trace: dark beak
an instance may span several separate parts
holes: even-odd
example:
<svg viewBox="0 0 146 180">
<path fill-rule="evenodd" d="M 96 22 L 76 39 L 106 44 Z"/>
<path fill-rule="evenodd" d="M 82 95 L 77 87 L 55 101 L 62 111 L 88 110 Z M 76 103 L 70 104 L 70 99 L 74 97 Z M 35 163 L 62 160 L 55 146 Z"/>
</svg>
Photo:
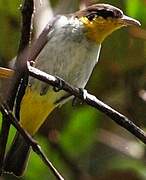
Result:
<svg viewBox="0 0 146 180">
<path fill-rule="evenodd" d="M 125 15 L 122 15 L 124 16 L 120 19 L 122 20 L 124 25 L 126 26 L 130 25 L 135 26 L 141 26 L 141 23 L 137 20 Z"/>
</svg>

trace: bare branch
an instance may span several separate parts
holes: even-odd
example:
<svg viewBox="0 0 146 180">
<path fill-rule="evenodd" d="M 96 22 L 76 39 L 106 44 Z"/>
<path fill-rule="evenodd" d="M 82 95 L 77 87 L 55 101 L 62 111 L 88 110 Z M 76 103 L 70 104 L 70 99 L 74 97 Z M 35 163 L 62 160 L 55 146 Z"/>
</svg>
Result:
<svg viewBox="0 0 146 180">
<path fill-rule="evenodd" d="M 85 92 L 82 94 L 80 93 L 80 89 L 74 87 L 70 85 L 63 80 L 58 77 L 55 77 L 39 70 L 38 69 L 31 66 L 29 62 L 28 63 L 28 70 L 30 75 L 44 82 L 56 87 L 60 88 L 60 84 L 62 84 L 62 90 L 64 90 L 66 91 L 85 102 L 89 105 L 99 110 L 105 114 L 109 117 L 115 122 L 119 125 L 121 126 L 135 136 L 145 144 L 146 144 L 146 135 L 144 131 L 136 125 L 130 120 L 125 116 L 113 109 L 109 106 L 105 104 L 94 96 L 88 93 L 89 92 Z"/>
<path fill-rule="evenodd" d="M 34 25 L 35 27 L 35 37 L 37 38 L 45 27 L 50 20 L 51 22 L 52 17 L 53 19 L 54 13 L 53 15 L 53 10 L 52 8 L 49 0 L 43 0 L 42 4 L 40 1 L 34 1 L 35 7 Z"/>
<path fill-rule="evenodd" d="M 20 82 L 22 82 L 21 87 L 21 92 L 19 95 L 19 101 L 18 106 L 19 104 L 25 91 L 25 86 L 27 79 L 27 74 L 26 76 L 24 72 L 25 72 L 26 68 L 20 68 L 23 60 L 21 56 L 21 52 L 28 46 L 30 39 L 31 21 L 32 16 L 33 12 L 34 5 L 33 4 L 33 0 L 24 0 L 24 2 L 22 8 L 22 26 L 20 43 L 18 51 L 18 55 L 16 61 L 16 72 L 13 78 L 12 79 L 7 96 L 6 100 L 8 107 L 9 105 L 10 110 L 13 110 L 14 103 Z M 3 165 L 5 152 L 8 136 L 10 127 L 10 123 L 7 121 L 6 116 L 3 116 L 2 126 L 0 134 L 0 175 L 2 174 Z M 23 81 L 20 80 L 23 78 Z"/>
<path fill-rule="evenodd" d="M 19 133 L 21 133 L 21 134 L 29 145 L 31 146 L 34 152 L 36 152 L 41 159 L 49 168 L 58 180 L 64 180 L 64 179 L 55 168 L 52 163 L 51 163 L 43 152 L 41 148 L 35 140 L 22 128 L 18 122 L 18 120 L 14 117 L 12 113 L 6 104 L 2 104 L 0 107 L 0 110 L 9 122 L 10 123 L 16 128 Z"/>
</svg>

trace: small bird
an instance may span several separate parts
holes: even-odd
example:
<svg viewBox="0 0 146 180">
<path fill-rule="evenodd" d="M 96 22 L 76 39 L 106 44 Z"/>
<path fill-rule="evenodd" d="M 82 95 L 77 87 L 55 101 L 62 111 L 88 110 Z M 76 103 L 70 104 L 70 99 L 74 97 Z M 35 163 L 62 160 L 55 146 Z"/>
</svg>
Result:
<svg viewBox="0 0 146 180">
<path fill-rule="evenodd" d="M 101 44 L 106 37 L 116 30 L 122 27 L 130 25 L 136 26 L 140 26 L 140 22 L 136 20 L 123 14 L 121 10 L 111 5 L 107 4 L 95 4 L 90 6 L 83 10 L 78 11 L 72 14 L 64 15 L 58 15 L 56 20 L 52 26 L 51 31 L 47 35 L 47 42 L 36 58 L 35 67 L 45 72 L 61 78 L 72 85 L 79 88 L 84 88 L 88 81 L 95 66 L 98 61 L 101 47 Z M 21 103 L 20 110 L 20 123 L 23 128 L 32 136 L 34 136 L 47 117 L 57 106 L 61 105 L 66 102 L 69 98 L 68 94 L 65 91 L 61 90 L 59 92 L 55 92 L 52 87 L 34 78 L 29 77 L 29 82 L 24 96 Z M 11 147 L 6 156 L 5 160 L 4 171 L 7 172 L 12 173 L 17 176 L 22 176 L 24 172 L 27 162 L 30 151 L 30 147 L 25 141 L 21 135 L 17 132 Z"/>
</svg>

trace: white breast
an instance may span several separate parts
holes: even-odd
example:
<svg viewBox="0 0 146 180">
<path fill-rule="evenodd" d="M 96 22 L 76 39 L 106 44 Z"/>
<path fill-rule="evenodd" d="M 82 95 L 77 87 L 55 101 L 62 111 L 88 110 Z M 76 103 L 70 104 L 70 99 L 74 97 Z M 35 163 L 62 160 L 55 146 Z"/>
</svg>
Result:
<svg viewBox="0 0 146 180">
<path fill-rule="evenodd" d="M 68 19 L 64 16 L 61 16 L 61 17 L 54 26 L 53 30 L 48 36 L 49 41 L 48 42 L 40 53 L 37 59 L 36 66 L 38 68 L 50 74 L 59 76 L 60 77 L 71 84 L 77 87 L 81 87 L 83 88 L 86 84 L 91 74 L 94 67 L 98 60 L 99 56 L 100 49 L 100 45 L 95 44 L 95 43 L 87 40 L 84 32 L 84 28 L 80 21 L 72 18 Z"/>
</svg>

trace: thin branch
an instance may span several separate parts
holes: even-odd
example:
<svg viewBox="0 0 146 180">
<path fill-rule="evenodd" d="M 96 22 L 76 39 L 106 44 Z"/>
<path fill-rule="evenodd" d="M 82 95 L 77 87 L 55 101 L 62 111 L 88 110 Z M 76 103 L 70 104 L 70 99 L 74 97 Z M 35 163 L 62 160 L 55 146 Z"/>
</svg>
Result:
<svg viewBox="0 0 146 180">
<path fill-rule="evenodd" d="M 22 8 L 22 25 L 21 38 L 19 47 L 18 54 L 16 61 L 16 72 L 13 78 L 9 87 L 9 91 L 8 92 L 6 101 L 8 106 L 9 106 L 10 110 L 13 110 L 14 102 L 15 102 L 16 94 L 22 78 L 23 78 L 25 83 L 22 83 L 21 89 L 22 91 L 21 99 L 24 93 L 25 89 L 25 84 L 27 80 L 27 75 L 26 77 L 24 71 L 25 73 L 26 68 L 20 68 L 22 63 L 24 63 L 23 60 L 23 58 L 21 56 L 21 52 L 28 46 L 30 38 L 31 22 L 32 15 L 33 13 L 33 9 L 34 5 L 33 4 L 33 0 L 24 0 L 24 2 Z M 10 127 L 10 123 L 7 121 L 6 116 L 3 116 L 2 126 L 0 134 L 0 176 L 2 173 L 3 165 L 5 153 L 6 146 L 9 132 Z"/>
<path fill-rule="evenodd" d="M 11 111 L 13 110 L 13 106 L 16 99 L 16 104 L 15 111 L 16 109 L 15 115 L 18 120 L 19 120 L 20 103 L 21 103 L 22 98 L 25 93 L 25 91 L 27 84 L 28 77 L 27 70 L 26 61 L 28 60 L 35 61 L 36 58 L 39 53 L 47 42 L 48 40 L 47 35 L 58 18 L 58 16 L 52 19 L 52 21 L 46 26 L 44 30 L 36 41 L 33 43 L 32 48 L 29 49 L 28 46 L 30 39 L 31 23 L 31 19 L 33 12 L 34 5 L 33 4 L 33 0 L 24 0 L 24 2 L 22 8 L 22 25 L 21 38 L 19 47 L 18 54 L 16 61 L 16 66 L 15 73 L 12 79 L 7 96 L 6 103 L 9 107 Z M 3 170 L 4 159 L 6 146 L 10 127 L 10 123 L 7 120 L 5 116 L 3 116 L 2 126 L 0 134 L 0 175 L 2 174 Z M 17 94 L 17 99 L 16 96 L 16 92 Z"/>
<path fill-rule="evenodd" d="M 83 176 L 85 174 L 80 168 L 78 165 L 79 164 L 75 161 L 76 160 L 68 156 L 68 152 L 67 154 L 62 147 L 57 143 L 52 141 L 50 141 L 49 144 L 53 150 L 54 151 L 58 153 L 61 158 L 62 162 L 63 160 L 73 175 L 74 179 L 80 179 L 78 178 L 82 175 Z"/>
<path fill-rule="evenodd" d="M 41 159 L 48 167 L 52 172 L 58 180 L 64 180 L 64 179 L 56 169 L 43 152 L 41 148 L 33 138 L 22 128 L 18 122 L 18 120 L 14 117 L 12 113 L 6 104 L 2 104 L 0 107 L 0 110 L 2 113 L 6 118 L 9 122 L 10 123 L 16 128 L 19 133 L 21 133 L 21 134 L 25 140 L 32 148 L 34 152 L 36 152 Z"/>
<path fill-rule="evenodd" d="M 119 125 L 121 126 L 135 136 L 145 144 L 146 144 L 146 135 L 144 131 L 136 125 L 130 120 L 125 116 L 113 109 L 109 106 L 105 104 L 94 96 L 88 93 L 87 91 L 82 94 L 81 95 L 80 89 L 73 87 L 63 80 L 57 77 L 55 77 L 37 69 L 37 68 L 32 67 L 28 61 L 28 69 L 30 76 L 32 76 L 46 83 L 56 87 L 59 88 L 60 88 L 60 84 L 62 84 L 62 90 L 64 90 L 66 91 L 85 102 L 89 105 L 99 110 L 105 114 L 109 117 L 115 122 Z"/>
</svg>

